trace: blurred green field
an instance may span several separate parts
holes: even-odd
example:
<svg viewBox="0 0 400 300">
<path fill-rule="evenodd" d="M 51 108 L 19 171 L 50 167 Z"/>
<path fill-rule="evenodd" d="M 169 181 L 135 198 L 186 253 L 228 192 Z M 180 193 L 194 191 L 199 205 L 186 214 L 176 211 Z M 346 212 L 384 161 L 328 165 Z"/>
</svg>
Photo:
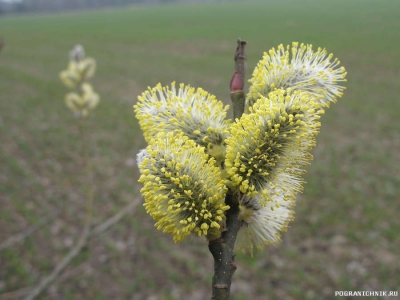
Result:
<svg viewBox="0 0 400 300">
<path fill-rule="evenodd" d="M 322 129 L 313 152 L 315 161 L 307 169 L 305 191 L 297 197 L 296 216 L 281 244 L 258 253 L 252 258 L 238 254 L 238 266 L 232 286 L 232 299 L 354 299 L 334 296 L 336 290 L 400 290 L 400 195 L 400 51 L 400 1 L 383 0 L 323 1 L 311 0 L 301 0 L 146 6 L 134 6 L 122 9 L 46 15 L 0 17 L 0 36 L 4 38 L 5 46 L 0 53 L 0 242 L 49 215 L 58 212 L 58 217 L 23 241 L 0 252 L 0 300 L 19 298 L 60 260 L 80 234 L 84 216 L 84 191 L 81 186 L 84 176 L 75 120 L 62 101 L 68 91 L 59 80 L 58 73 L 66 67 L 69 50 L 77 43 L 84 45 L 87 55 L 97 59 L 98 70 L 92 82 L 102 101 L 87 121 L 95 170 L 96 194 L 95 221 L 99 222 L 112 215 L 139 194 L 138 171 L 133 163 L 136 154 L 145 144 L 132 109 L 139 94 L 158 83 L 184 82 L 208 90 L 227 104 L 229 99 L 228 85 L 233 71 L 233 55 L 238 36 L 247 41 L 248 69 L 249 76 L 263 52 L 277 45 L 298 41 L 326 48 L 341 60 L 348 72 L 347 88 L 342 99 L 328 110 L 322 119 Z M 152 220 L 141 207 L 109 231 L 93 239 L 85 250 L 41 299 L 210 299 L 212 260 L 205 241 L 194 239 L 178 244 L 154 228 Z"/>
</svg>

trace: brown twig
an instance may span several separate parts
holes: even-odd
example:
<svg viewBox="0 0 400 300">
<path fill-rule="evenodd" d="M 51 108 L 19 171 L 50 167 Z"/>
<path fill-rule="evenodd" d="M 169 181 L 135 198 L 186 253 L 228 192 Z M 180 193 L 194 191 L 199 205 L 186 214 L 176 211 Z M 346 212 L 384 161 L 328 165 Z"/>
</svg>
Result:
<svg viewBox="0 0 400 300">
<path fill-rule="evenodd" d="M 214 259 L 214 275 L 212 281 L 212 300 L 226 300 L 230 298 L 230 289 L 233 275 L 236 269 L 236 265 L 234 261 L 234 248 L 237 234 L 240 228 L 240 223 L 238 219 L 239 211 L 239 202 L 241 195 L 240 193 L 228 193 L 225 199 L 225 203 L 231 207 L 226 214 L 226 229 L 222 234 L 221 239 L 210 241 L 209 245 L 209 249 Z M 243 90 L 246 71 L 246 57 L 245 48 L 246 42 L 239 39 L 237 48 L 234 56 L 235 64 L 235 73 L 230 85 L 231 91 L 231 98 L 233 105 L 233 119 L 240 118 L 244 111 L 245 95 Z"/>
<path fill-rule="evenodd" d="M 246 75 L 247 65 L 247 56 L 245 50 L 246 42 L 239 39 L 237 40 L 238 45 L 236 49 L 234 57 L 235 63 L 235 72 L 230 83 L 230 91 L 231 89 L 230 97 L 232 102 L 233 110 L 233 120 L 240 118 L 244 111 L 245 99 L 244 88 Z"/>
<path fill-rule="evenodd" d="M 226 198 L 226 202 L 230 207 L 226 215 L 226 231 L 223 232 L 221 239 L 209 244 L 209 249 L 214 259 L 214 275 L 212 281 L 212 300 L 225 300 L 230 298 L 230 289 L 233 275 L 236 269 L 236 265 L 234 261 L 234 247 L 237 234 L 240 228 L 240 224 L 238 218 L 239 211 L 238 200 L 239 194 L 228 194 Z"/>
</svg>

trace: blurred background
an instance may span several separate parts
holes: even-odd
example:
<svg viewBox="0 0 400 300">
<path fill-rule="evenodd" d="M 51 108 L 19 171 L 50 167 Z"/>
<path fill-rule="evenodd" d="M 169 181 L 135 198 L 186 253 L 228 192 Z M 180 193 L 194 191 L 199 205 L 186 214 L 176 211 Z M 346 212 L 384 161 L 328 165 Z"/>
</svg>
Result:
<svg viewBox="0 0 400 300">
<path fill-rule="evenodd" d="M 87 56 L 96 59 L 98 67 L 92 83 L 102 100 L 86 121 L 94 170 L 95 194 L 94 223 L 99 224 L 120 211 L 134 199 L 140 198 L 139 174 L 135 162 L 136 153 L 146 146 L 132 109 L 140 94 L 150 86 L 182 82 L 207 90 L 229 105 L 229 84 L 233 71 L 233 55 L 238 37 L 247 41 L 248 77 L 264 52 L 283 43 L 302 42 L 325 48 L 341 61 L 348 72 L 345 95 L 325 113 L 313 160 L 307 169 L 305 190 L 297 198 L 296 215 L 281 244 L 267 248 L 251 257 L 238 253 L 236 259 L 238 268 L 233 278 L 232 299 L 336 299 L 334 291 L 399 291 L 400 287 L 400 195 L 400 17 L 400 1 L 383 0 L 227 1 L 178 1 L 42 0 L 4 1 L 0 3 L 0 143 L 0 246 L 0 299 L 22 299 L 72 248 L 81 234 L 85 212 L 85 179 L 76 120 L 64 104 L 64 95 L 69 91 L 61 82 L 57 74 L 68 65 L 68 53 L 75 44 L 83 44 Z M 213 264 L 206 241 L 193 238 L 178 244 L 154 227 L 154 222 L 140 204 L 110 229 L 92 238 L 82 251 L 39 299 L 140 299 L 155 300 L 178 299 L 210 299 Z M 17 242 L 3 244 L 22 233 L 29 233 Z M 371 297 L 368 299 L 395 299 L 387 297 Z"/>
</svg>

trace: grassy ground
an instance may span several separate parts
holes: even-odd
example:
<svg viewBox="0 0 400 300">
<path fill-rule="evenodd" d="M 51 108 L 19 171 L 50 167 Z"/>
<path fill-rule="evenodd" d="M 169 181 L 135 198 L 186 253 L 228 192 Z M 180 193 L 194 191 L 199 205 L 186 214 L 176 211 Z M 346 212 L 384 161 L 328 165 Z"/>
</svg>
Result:
<svg viewBox="0 0 400 300">
<path fill-rule="evenodd" d="M 237 36 L 247 40 L 249 75 L 264 51 L 281 43 L 302 42 L 325 47 L 339 58 L 348 71 L 348 82 L 344 97 L 324 115 L 312 166 L 308 167 L 305 190 L 298 198 L 295 220 L 280 245 L 268 248 L 251 258 L 238 254 L 238 265 L 232 289 L 233 299 L 335 299 L 334 290 L 400 290 L 400 217 L 400 174 L 399 170 L 400 152 L 400 88 L 399 84 L 400 50 L 400 2 L 387 0 L 321 1 L 314 0 L 300 1 L 280 1 L 131 7 L 126 9 L 52 15 L 1 17 L 0 32 L 6 44 L 0 55 L 0 242 L 49 215 L 58 212 L 58 218 L 19 243 L 0 252 L 0 299 L 16 299 L 25 292 L 20 289 L 34 285 L 71 247 L 81 232 L 84 215 L 84 190 L 80 187 L 84 177 L 75 120 L 65 107 L 63 98 L 66 91 L 56 76 L 67 64 L 67 52 L 76 43 L 84 44 L 88 56 L 98 59 L 98 70 L 93 84 L 102 97 L 101 103 L 87 122 L 95 168 L 96 195 L 95 222 L 114 214 L 139 193 L 138 171 L 132 163 L 136 153 L 145 146 L 131 107 L 143 90 L 158 83 L 183 82 L 203 87 L 228 104 L 228 84 L 232 74 L 234 50 Z M 209 299 L 212 270 L 212 260 L 204 241 L 194 239 L 177 244 L 154 228 L 152 219 L 140 207 L 110 231 L 95 238 L 42 299 Z"/>
</svg>

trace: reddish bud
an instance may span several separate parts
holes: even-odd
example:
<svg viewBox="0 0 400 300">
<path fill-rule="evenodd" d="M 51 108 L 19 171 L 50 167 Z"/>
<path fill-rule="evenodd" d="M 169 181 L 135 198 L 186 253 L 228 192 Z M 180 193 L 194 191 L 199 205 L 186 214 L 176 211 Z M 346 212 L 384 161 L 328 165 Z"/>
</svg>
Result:
<svg viewBox="0 0 400 300">
<path fill-rule="evenodd" d="M 238 72 L 235 72 L 230 82 L 230 88 L 231 92 L 236 91 L 243 90 L 243 86 L 244 86 L 242 77 L 241 76 Z"/>
</svg>

